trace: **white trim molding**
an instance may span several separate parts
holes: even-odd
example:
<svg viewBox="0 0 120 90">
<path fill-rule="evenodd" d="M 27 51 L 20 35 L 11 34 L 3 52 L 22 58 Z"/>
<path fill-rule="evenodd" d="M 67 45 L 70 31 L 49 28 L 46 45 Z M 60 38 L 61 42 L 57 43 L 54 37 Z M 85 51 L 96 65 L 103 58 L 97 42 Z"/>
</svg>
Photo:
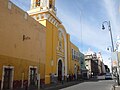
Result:
<svg viewBox="0 0 120 90">
<path fill-rule="evenodd" d="M 65 76 L 67 76 L 67 68 L 68 70 L 67 65 L 67 45 L 66 32 L 61 28 L 57 29 L 62 32 L 64 39 L 64 47 L 65 51 L 64 55 L 65 59 L 65 66 L 64 64 L 65 68 Z"/>
<path fill-rule="evenodd" d="M 64 76 L 64 62 L 62 58 L 60 58 L 57 60 L 57 64 L 56 75 L 58 78 L 58 64 L 61 59 L 62 62 L 62 76 Z"/>
</svg>

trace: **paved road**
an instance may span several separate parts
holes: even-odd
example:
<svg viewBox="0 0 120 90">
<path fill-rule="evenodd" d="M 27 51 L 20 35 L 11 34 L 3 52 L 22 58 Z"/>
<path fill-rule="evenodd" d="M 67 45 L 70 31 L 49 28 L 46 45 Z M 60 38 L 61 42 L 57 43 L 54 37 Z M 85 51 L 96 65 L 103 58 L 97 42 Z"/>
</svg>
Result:
<svg viewBox="0 0 120 90">
<path fill-rule="evenodd" d="M 73 86 L 61 89 L 62 90 L 111 90 L 111 88 L 114 83 L 114 81 L 112 80 L 102 80 L 100 81 L 90 81 L 81 83 Z"/>
</svg>

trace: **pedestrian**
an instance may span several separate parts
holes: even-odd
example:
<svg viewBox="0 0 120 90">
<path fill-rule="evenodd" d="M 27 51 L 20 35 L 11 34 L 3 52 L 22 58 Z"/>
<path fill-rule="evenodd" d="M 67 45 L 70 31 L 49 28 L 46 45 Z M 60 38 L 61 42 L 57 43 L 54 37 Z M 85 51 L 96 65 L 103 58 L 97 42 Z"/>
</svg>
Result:
<svg viewBox="0 0 120 90">
<path fill-rule="evenodd" d="M 62 83 L 63 85 L 64 77 L 64 76 L 62 76 Z"/>
<path fill-rule="evenodd" d="M 71 73 L 69 76 L 69 80 L 71 81 Z"/>
<path fill-rule="evenodd" d="M 74 80 L 76 79 L 75 73 L 73 76 Z"/>
<path fill-rule="evenodd" d="M 67 83 L 69 80 L 69 74 L 67 74 Z"/>
</svg>

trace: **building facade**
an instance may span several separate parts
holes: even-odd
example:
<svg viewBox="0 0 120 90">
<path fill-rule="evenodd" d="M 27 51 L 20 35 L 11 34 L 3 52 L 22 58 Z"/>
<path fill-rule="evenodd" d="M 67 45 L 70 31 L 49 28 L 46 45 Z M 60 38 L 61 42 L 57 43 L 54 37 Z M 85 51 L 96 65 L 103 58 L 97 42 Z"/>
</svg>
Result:
<svg viewBox="0 0 120 90">
<path fill-rule="evenodd" d="M 99 73 L 98 68 L 98 64 L 97 60 L 93 60 L 93 56 L 91 55 L 87 55 L 89 54 L 85 55 L 85 59 L 86 69 L 87 69 L 89 74 L 89 78 L 93 77 L 94 76 L 98 75 L 98 71 Z"/>
<path fill-rule="evenodd" d="M 46 39 L 46 28 L 28 15 L 28 14 L 17 7 L 11 2 L 7 0 L 0 0 L 0 11 L 3 13 L 0 13 L 0 86 L 1 90 L 7 90 L 15 88 L 21 87 L 22 88 L 26 86 L 35 85 L 38 83 L 40 83 L 40 79 L 41 77 L 41 81 L 45 79 L 45 70 L 46 52 L 46 42 L 44 42 Z"/>
<path fill-rule="evenodd" d="M 80 53 L 79 55 L 80 52 L 78 48 L 79 47 L 76 47 L 71 41 L 71 56 L 70 54 L 71 57 L 69 62 L 70 62 L 69 66 L 70 65 L 69 73 L 70 75 L 74 75 L 76 80 L 77 79 L 79 78 L 81 74 L 80 69 L 81 68 L 80 65 Z"/>
<path fill-rule="evenodd" d="M 70 35 L 67 33 L 65 28 L 57 17 L 56 15 L 55 0 L 31 0 L 31 8 L 27 13 L 23 11 L 11 2 L 8 0 L 1 0 L 0 3 L 0 11 L 4 12 L 0 14 L 0 62 L 0 86 L 1 90 L 11 89 L 15 88 L 16 89 L 20 87 L 22 88 L 25 87 L 35 86 L 40 87 L 40 83 L 51 84 L 49 83 L 53 80 L 52 75 L 56 78 L 58 82 L 62 80 L 66 80 L 66 77 L 71 74 L 75 74 L 75 79 L 77 79 L 80 74 L 80 61 L 79 50 L 70 40 Z"/>
<path fill-rule="evenodd" d="M 63 26 L 61 22 L 57 17 L 56 15 L 55 0 L 31 0 L 31 8 L 28 12 L 28 14 L 32 17 L 38 22 L 45 26 L 47 30 L 46 31 L 46 55 L 45 72 L 45 84 L 49 84 L 51 81 L 51 77 L 49 76 L 53 75 L 57 78 L 59 78 L 56 80 L 61 81 L 63 79 L 65 80 L 68 74 L 69 74 L 74 71 L 74 72 L 76 73 L 77 72 L 73 70 L 76 68 L 73 67 L 79 66 L 75 62 L 74 65 L 70 62 L 73 62 L 73 60 L 71 60 L 71 45 L 72 47 L 70 40 L 70 36 L 66 31 L 65 27 Z M 73 68 L 73 69 L 71 72 L 71 65 Z M 74 66 L 75 64 L 77 65 L 75 66 Z M 74 45 L 73 46 L 74 48 Z M 76 69 L 77 70 L 77 67 Z"/>
<path fill-rule="evenodd" d="M 86 69 L 85 62 L 85 55 L 84 54 L 80 52 L 80 56 L 79 54 L 80 58 L 80 63 L 81 75 L 82 79 L 88 79 L 89 77 L 88 70 Z"/>
<path fill-rule="evenodd" d="M 101 52 L 98 52 L 97 56 L 98 60 L 98 64 L 99 74 L 103 74 L 106 73 L 105 68 L 103 61 L 102 55 Z"/>
<path fill-rule="evenodd" d="M 102 75 L 106 73 L 105 68 L 103 61 L 102 55 L 101 52 L 97 52 L 99 53 L 97 55 L 96 53 L 91 51 L 90 49 L 85 55 L 85 60 L 86 68 L 87 68 L 89 72 L 89 76 L 91 77 L 92 76 Z"/>
</svg>

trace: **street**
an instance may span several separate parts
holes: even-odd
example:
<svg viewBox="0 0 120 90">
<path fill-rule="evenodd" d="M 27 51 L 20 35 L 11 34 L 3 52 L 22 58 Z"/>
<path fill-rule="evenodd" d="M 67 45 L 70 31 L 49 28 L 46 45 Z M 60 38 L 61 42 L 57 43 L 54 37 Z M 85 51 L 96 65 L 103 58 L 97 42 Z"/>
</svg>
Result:
<svg viewBox="0 0 120 90">
<path fill-rule="evenodd" d="M 111 90 L 111 88 L 114 83 L 114 81 L 112 80 L 101 80 L 99 81 L 90 81 L 81 83 L 73 86 L 61 89 L 62 90 Z"/>
</svg>

